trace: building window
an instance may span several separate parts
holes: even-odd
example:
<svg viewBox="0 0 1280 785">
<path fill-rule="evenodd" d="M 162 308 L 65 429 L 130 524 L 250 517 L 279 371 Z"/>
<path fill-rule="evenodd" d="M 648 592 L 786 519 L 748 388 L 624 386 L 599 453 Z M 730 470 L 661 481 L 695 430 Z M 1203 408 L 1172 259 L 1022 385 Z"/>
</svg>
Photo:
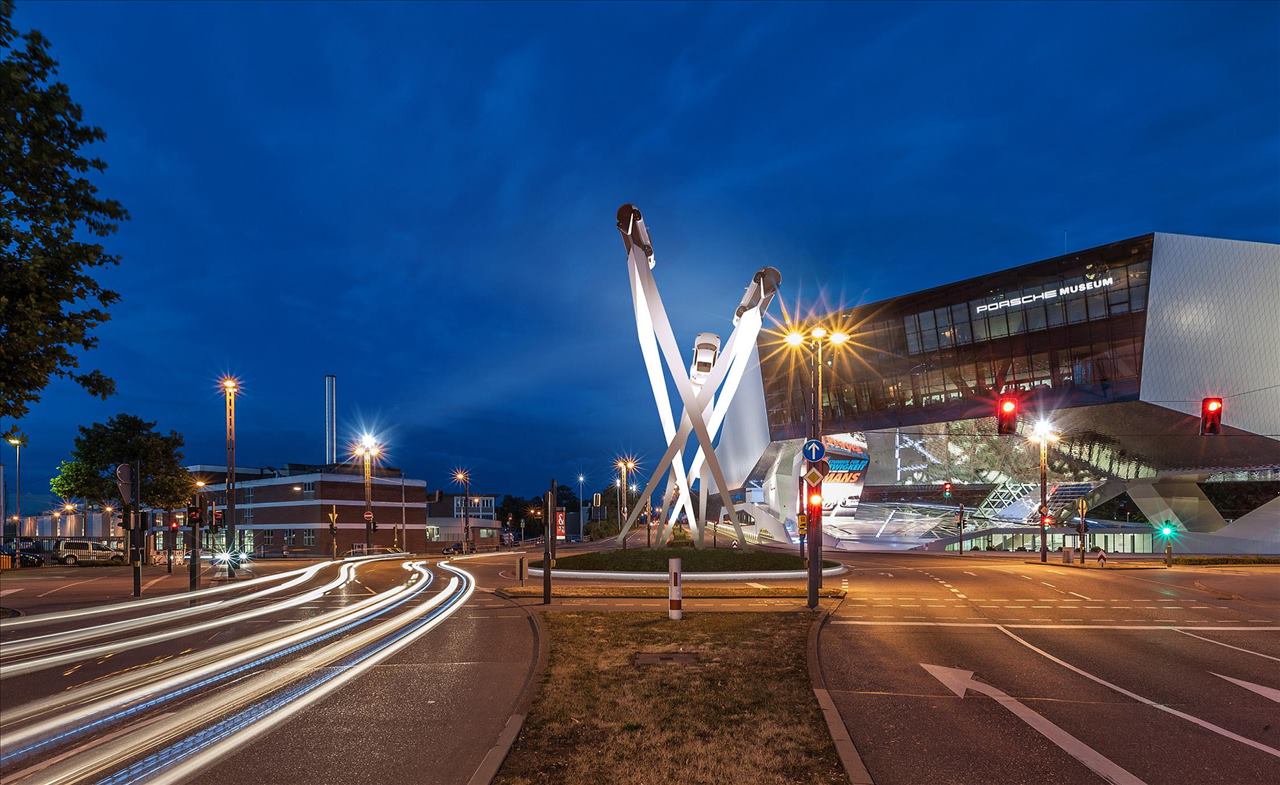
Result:
<svg viewBox="0 0 1280 785">
<path fill-rule="evenodd" d="M 315 530 L 308 529 L 303 531 L 303 546 L 315 546 Z"/>
<path fill-rule="evenodd" d="M 306 493 L 314 493 L 315 489 L 315 481 L 305 482 L 302 484 L 303 492 Z"/>
<path fill-rule="evenodd" d="M 274 545 L 274 530 L 267 530 L 262 532 L 261 533 L 261 540 L 264 545 Z"/>
</svg>

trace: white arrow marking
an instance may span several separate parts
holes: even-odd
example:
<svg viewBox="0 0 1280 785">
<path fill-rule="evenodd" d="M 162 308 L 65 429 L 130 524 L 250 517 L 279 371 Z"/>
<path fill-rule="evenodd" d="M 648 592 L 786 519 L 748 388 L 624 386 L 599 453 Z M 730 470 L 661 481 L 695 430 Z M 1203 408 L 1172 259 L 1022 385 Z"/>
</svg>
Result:
<svg viewBox="0 0 1280 785">
<path fill-rule="evenodd" d="M 1256 693 L 1276 703 L 1280 703 L 1280 690 L 1241 680 L 1220 674 L 1211 672 L 1213 675 Z"/>
<path fill-rule="evenodd" d="M 1116 785 L 1146 785 L 1141 780 L 1046 718 L 994 686 L 976 681 L 971 671 L 921 663 L 922 667 L 959 697 L 963 698 L 968 689 L 989 696 L 1020 719 L 1107 781 Z"/>
</svg>

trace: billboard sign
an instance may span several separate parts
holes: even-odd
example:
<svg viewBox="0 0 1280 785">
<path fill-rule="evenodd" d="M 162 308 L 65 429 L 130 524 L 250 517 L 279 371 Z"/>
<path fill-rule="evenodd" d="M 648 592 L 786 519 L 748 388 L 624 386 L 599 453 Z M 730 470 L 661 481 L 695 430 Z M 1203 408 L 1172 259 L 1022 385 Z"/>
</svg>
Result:
<svg viewBox="0 0 1280 785">
<path fill-rule="evenodd" d="M 826 462 L 830 468 L 823 482 L 823 510 L 825 516 L 851 518 L 855 515 L 860 502 L 865 475 L 869 464 L 869 456 L 865 435 L 861 433 L 840 433 L 824 435 L 823 439 L 826 449 Z"/>
<path fill-rule="evenodd" d="M 556 507 L 555 520 L 556 540 L 561 541 L 566 540 L 566 515 L 565 508 L 561 507 Z"/>
</svg>

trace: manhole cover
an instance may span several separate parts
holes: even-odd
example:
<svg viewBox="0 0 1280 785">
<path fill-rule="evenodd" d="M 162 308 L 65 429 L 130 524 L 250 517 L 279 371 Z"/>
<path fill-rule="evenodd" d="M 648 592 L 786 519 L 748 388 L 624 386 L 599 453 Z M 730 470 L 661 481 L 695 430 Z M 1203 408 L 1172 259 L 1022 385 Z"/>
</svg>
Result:
<svg viewBox="0 0 1280 785">
<path fill-rule="evenodd" d="M 661 665 L 665 664 L 684 665 L 695 665 L 699 663 L 700 659 L 696 653 L 690 652 L 638 652 L 635 656 L 634 665 Z"/>
</svg>

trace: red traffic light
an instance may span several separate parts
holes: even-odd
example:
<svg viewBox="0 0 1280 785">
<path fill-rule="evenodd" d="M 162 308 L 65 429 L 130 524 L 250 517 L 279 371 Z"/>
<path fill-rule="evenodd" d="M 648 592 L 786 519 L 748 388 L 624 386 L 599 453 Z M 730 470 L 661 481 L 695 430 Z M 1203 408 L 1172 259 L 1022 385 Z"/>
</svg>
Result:
<svg viewBox="0 0 1280 785">
<path fill-rule="evenodd" d="M 1041 516 L 1041 523 L 1042 527 L 1047 527 L 1053 525 L 1054 519 L 1051 515 L 1046 514 Z"/>
<path fill-rule="evenodd" d="M 1223 399 L 1219 397 L 1209 397 L 1202 400 L 1200 435 L 1214 435 L 1221 434 L 1223 406 Z"/>
<path fill-rule="evenodd" d="M 943 492 L 944 498 L 950 498 L 952 495 L 952 491 L 953 487 L 951 481 L 947 481 L 943 483 Z"/>
<path fill-rule="evenodd" d="M 1019 403 L 1016 397 L 1010 396 L 1003 396 L 998 401 L 996 413 L 998 434 L 1003 435 L 1015 434 L 1017 429 Z"/>
<path fill-rule="evenodd" d="M 169 527 L 170 531 L 176 531 L 180 528 L 178 522 L 175 520 L 170 522 Z"/>
</svg>

